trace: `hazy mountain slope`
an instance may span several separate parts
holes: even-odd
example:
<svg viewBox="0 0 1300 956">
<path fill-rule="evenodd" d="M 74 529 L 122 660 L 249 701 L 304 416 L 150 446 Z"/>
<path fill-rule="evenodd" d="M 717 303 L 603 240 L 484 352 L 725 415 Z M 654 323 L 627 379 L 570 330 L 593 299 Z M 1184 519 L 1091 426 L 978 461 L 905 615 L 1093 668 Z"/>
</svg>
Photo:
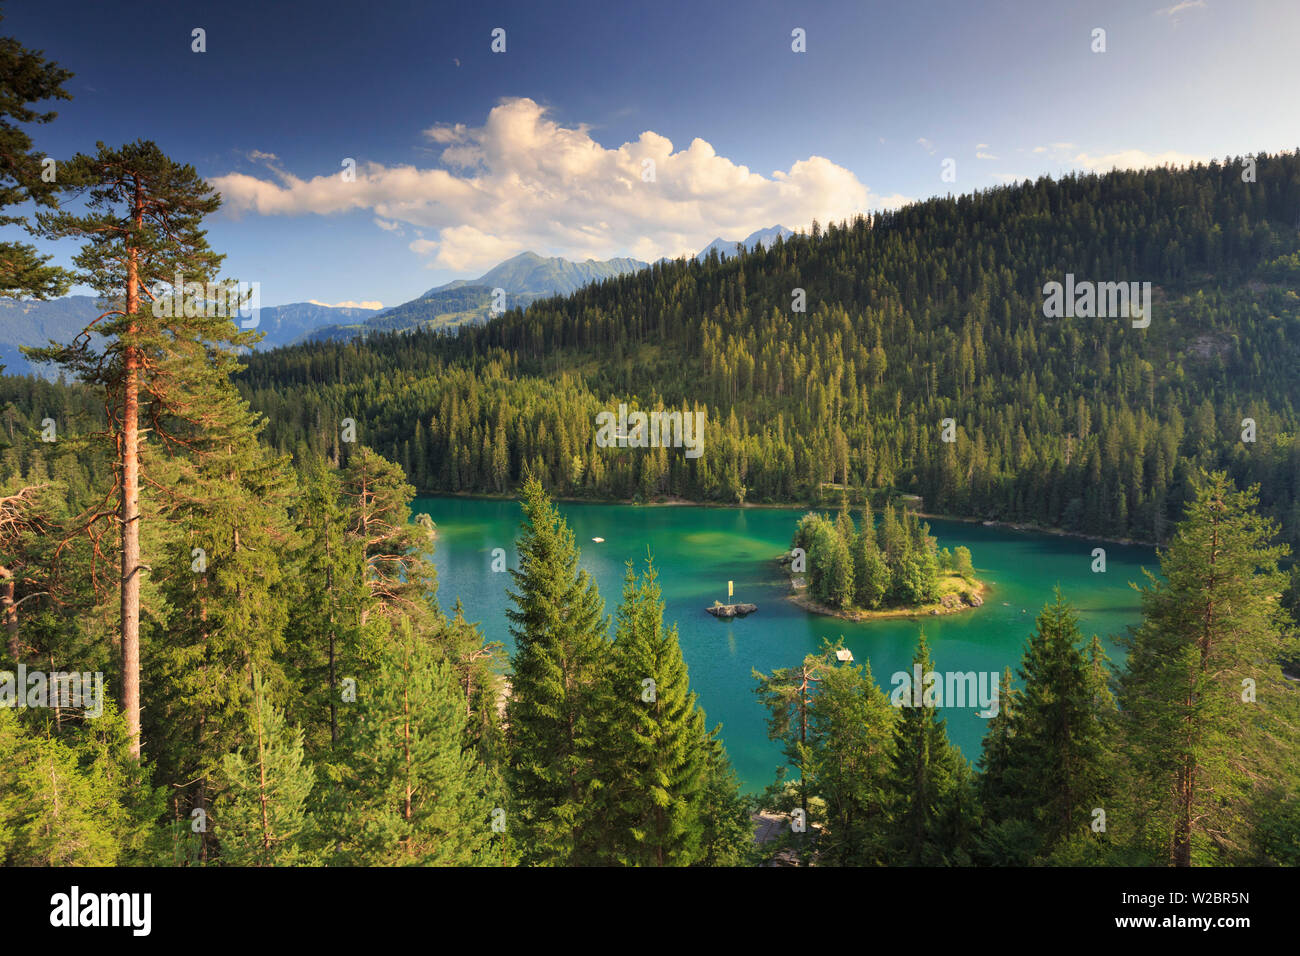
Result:
<svg viewBox="0 0 1300 956">
<path fill-rule="evenodd" d="M 314 330 L 304 336 L 304 341 L 345 340 L 361 335 L 415 328 L 444 329 L 486 321 L 491 315 L 493 290 L 499 288 L 506 292 L 506 309 L 524 307 L 540 298 L 570 293 L 588 284 L 645 268 L 647 264 L 631 258 L 613 258 L 605 261 L 589 260 L 577 262 L 557 257 L 545 258 L 531 252 L 525 252 L 501 263 L 474 280 L 456 280 L 430 290 L 420 297 L 384 311 L 360 323 L 342 323 Z"/>
<path fill-rule="evenodd" d="M 55 374 L 51 368 L 37 369 L 22 355 L 19 346 L 45 346 L 51 342 L 70 343 L 99 313 L 96 298 L 91 296 L 69 296 L 47 301 L 0 299 L 0 359 L 9 374 Z M 376 314 L 376 310 L 331 307 L 310 303 L 295 303 L 260 308 L 258 330 L 266 334 L 257 348 L 266 349 L 294 342 L 308 332 L 323 325 L 362 321 Z"/>
<path fill-rule="evenodd" d="M 558 257 L 546 258 L 531 252 L 524 252 L 501 263 L 474 280 L 458 280 L 429 290 L 422 299 L 440 292 L 468 285 L 502 288 L 509 294 L 532 294 L 536 296 L 554 294 L 568 294 L 589 283 L 645 268 L 647 263 L 632 258 L 613 258 L 602 261 L 588 259 L 582 263 Z"/>
<path fill-rule="evenodd" d="M 46 301 L 0 299 L 0 358 L 7 374 L 27 374 L 33 372 L 50 375 L 50 370 L 37 370 L 21 353 L 19 346 L 46 346 L 50 341 L 69 342 L 97 315 L 94 296 L 70 296 Z"/>
<path fill-rule="evenodd" d="M 465 325 L 482 324 L 491 318 L 492 290 L 499 288 L 506 292 L 505 308 L 523 308 L 537 300 L 558 294 L 567 295 L 593 283 L 645 269 L 648 264 L 632 258 L 616 258 L 578 262 L 558 257 L 543 257 L 527 251 L 503 262 L 476 279 L 459 279 L 431 289 L 420 297 L 387 310 L 363 322 L 342 323 L 316 329 L 303 336 L 302 341 L 344 341 L 358 336 L 390 331 L 417 329 L 447 330 Z M 723 259 L 735 255 L 737 245 L 751 251 L 760 243 L 767 248 L 779 237 L 787 238 L 795 234 L 779 224 L 753 233 L 737 243 L 716 239 L 695 257 L 702 262 L 715 247 Z"/>
<path fill-rule="evenodd" d="M 266 334 L 258 348 L 267 349 L 289 344 L 320 327 L 348 322 L 363 322 L 377 314 L 380 310 L 345 307 L 341 308 L 308 303 L 295 303 L 287 305 L 261 308 L 259 330 Z"/>
<path fill-rule="evenodd" d="M 419 298 L 370 316 L 361 322 L 331 325 L 315 329 L 303 336 L 303 341 L 345 341 L 355 337 L 378 333 L 423 328 L 436 329 L 451 328 L 466 323 L 487 321 L 492 305 L 492 287 L 476 284 L 463 283 L 429 293 Z M 507 307 L 525 306 L 539 297 L 535 295 L 507 295 Z"/>
</svg>

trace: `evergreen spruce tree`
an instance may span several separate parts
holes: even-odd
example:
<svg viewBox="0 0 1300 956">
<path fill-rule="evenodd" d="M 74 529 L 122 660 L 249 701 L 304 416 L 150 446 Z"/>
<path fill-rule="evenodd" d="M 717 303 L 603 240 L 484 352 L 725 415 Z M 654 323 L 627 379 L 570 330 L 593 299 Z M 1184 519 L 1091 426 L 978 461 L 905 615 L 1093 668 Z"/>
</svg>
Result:
<svg viewBox="0 0 1300 956">
<path fill-rule="evenodd" d="M 853 559 L 848 542 L 843 534 L 839 533 L 834 535 L 829 569 L 826 575 L 826 595 L 828 603 L 833 607 L 844 608 L 852 606 L 855 592 Z"/>
<path fill-rule="evenodd" d="M 596 730 L 594 706 L 599 694 L 599 674 L 608 664 L 610 649 L 601 598 L 587 571 L 580 571 L 573 535 L 548 498 L 538 478 L 529 475 L 523 489 L 524 519 L 517 545 L 519 568 L 510 570 L 514 587 L 507 593 L 514 606 L 507 611 L 515 644 L 507 718 L 510 761 L 507 778 L 512 797 L 512 817 L 524 860 L 530 864 L 576 865 L 593 859 L 595 850 L 588 835 L 595 790 L 593 736 Z"/>
<path fill-rule="evenodd" d="M 37 716 L 0 706 L 0 863 L 6 866 L 73 866 L 156 865 L 162 861 L 164 848 L 158 820 L 164 811 L 164 793 L 151 785 L 148 771 L 132 756 L 126 722 L 109 701 L 104 702 L 104 713 L 73 734 L 59 734 L 49 714 Z"/>
<path fill-rule="evenodd" d="M 238 866 L 282 866 L 312 862 L 304 850 L 309 841 L 305 805 L 316 780 L 315 771 L 304 758 L 301 729 L 289 727 L 281 713 L 270 702 L 259 672 L 254 673 L 248 745 L 224 757 L 220 779 L 221 790 L 215 806 L 215 828 L 223 862 Z"/>
<path fill-rule="evenodd" d="M 1128 762 L 1126 769 L 1139 822 L 1137 842 L 1161 861 L 1175 866 L 1239 861 L 1248 857 L 1255 793 L 1275 785 L 1295 767 L 1296 737 L 1288 730 L 1290 694 L 1277 662 L 1290 623 L 1279 600 L 1286 584 L 1276 565 L 1287 549 L 1271 543 L 1278 526 L 1258 514 L 1257 488 L 1240 492 L 1223 472 L 1203 476 L 1166 549 L 1159 552 L 1162 579 L 1151 575 L 1142 591 L 1143 621 L 1128 642 L 1128 665 L 1120 685 L 1120 725 Z"/>
<path fill-rule="evenodd" d="M 338 745 L 342 679 L 357 677 L 365 663 L 359 626 L 362 607 L 369 596 L 360 572 L 364 562 L 361 542 L 347 534 L 347 516 L 339 474 L 320 455 L 305 453 L 299 480 L 301 491 L 296 515 L 299 540 L 294 585 L 297 589 L 290 608 L 286 648 L 299 692 L 288 708 L 303 728 L 308 753 L 319 754 Z"/>
<path fill-rule="evenodd" d="M 904 526 L 900 523 L 897 510 L 893 505 L 887 505 L 882 512 L 882 518 L 876 529 L 879 548 L 892 571 L 910 550 L 910 546 Z"/>
<path fill-rule="evenodd" d="M 35 110 L 35 105 L 47 100 L 71 98 L 63 86 L 73 75 L 11 37 L 0 37 L 0 87 L 5 93 L 0 99 L 0 226 L 27 225 L 25 217 L 2 214 L 5 208 L 28 201 L 47 207 L 56 206 L 57 166 L 54 179 L 44 176 L 43 156 L 32 149 L 31 138 L 21 125 L 50 123 L 56 116 L 56 112 Z M 0 244 L 0 298 L 32 296 L 41 299 L 64 295 L 71 279 L 64 270 L 47 265 L 50 256 L 41 256 L 31 244 L 3 240 Z"/>
<path fill-rule="evenodd" d="M 700 795 L 699 812 L 703 827 L 700 839 L 700 853 L 694 864 L 699 866 L 724 867 L 745 865 L 753 851 L 753 824 L 751 820 L 749 802 L 741 793 L 739 782 L 721 741 L 719 724 L 707 737 L 706 752 L 705 785 Z"/>
<path fill-rule="evenodd" d="M 985 865 L 1030 865 L 1039 846 L 1039 838 L 1034 822 L 1018 814 L 1016 795 L 1011 791 L 1008 776 L 1010 753 L 1015 739 L 1018 715 L 1022 696 L 1013 683 L 1011 668 L 1007 667 L 999 682 L 999 712 L 988 720 L 979 759 L 978 794 L 984 820 L 984 831 L 977 840 L 979 845 L 977 859 Z"/>
<path fill-rule="evenodd" d="M 619 862 L 629 865 L 690 865 L 701 857 L 702 820 L 701 805 L 709 768 L 708 738 L 702 713 L 692 693 L 675 626 L 664 627 L 663 602 L 652 560 L 647 559 L 645 572 L 639 583 L 629 561 L 616 626 L 609 698 L 604 703 L 600 783 L 610 794 L 611 812 L 604 822 L 612 831 L 611 849 Z"/>
<path fill-rule="evenodd" d="M 825 805 L 827 831 L 818 844 L 818 861 L 833 865 L 878 865 L 887 861 L 883 846 L 888 830 L 884 782 L 889 769 L 889 756 L 896 713 L 872 677 L 868 661 L 859 666 L 844 664 L 823 670 L 820 686 L 810 708 L 810 725 L 813 743 L 815 792 Z"/>
<path fill-rule="evenodd" d="M 350 456 L 342 475 L 343 494 L 348 506 L 350 539 L 364 554 L 363 579 L 374 601 L 362 608 L 358 624 L 365 626 L 373 606 L 381 616 L 405 616 L 418 630 L 425 631 L 439 624 L 436 571 L 430 559 L 435 531 L 427 515 L 421 514 L 412 522 L 410 504 L 416 493 L 400 467 L 364 445 Z"/>
<path fill-rule="evenodd" d="M 852 518 L 849 512 L 846 496 L 842 496 L 840 509 L 835 520 L 835 530 L 846 546 L 850 546 L 857 534 Z"/>
<path fill-rule="evenodd" d="M 347 749 L 345 768 L 325 816 L 330 822 L 335 863 L 373 865 L 488 865 L 500 857 L 494 842 L 489 778 L 478 761 L 477 751 L 464 747 L 467 730 L 465 703 L 450 663 L 440 660 L 431 642 L 419 636 L 408 620 L 395 618 L 395 631 L 387 641 L 379 671 L 371 683 L 359 682 L 358 705 L 349 717 L 341 745 Z"/>
<path fill-rule="evenodd" d="M 832 523 L 820 514 L 812 527 L 807 556 L 809 576 L 809 588 L 815 601 L 837 607 L 838 598 L 847 582 L 851 589 L 851 578 L 846 582 L 845 576 L 846 569 L 841 551 L 843 543 Z"/>
<path fill-rule="evenodd" d="M 143 723 L 149 737 L 160 745 L 157 762 L 163 779 L 182 790 L 188 808 L 206 808 L 226 755 L 252 744 L 247 735 L 255 716 L 254 672 L 259 673 L 273 705 L 290 697 L 281 655 L 292 589 L 284 573 L 293 534 L 287 508 L 295 487 L 287 459 L 276 455 L 258 439 L 263 424 L 231 386 L 226 361 L 207 365 L 189 368 L 186 386 L 204 401 L 193 422 L 178 423 L 172 431 L 186 453 L 151 460 L 158 521 L 145 541 L 156 557 L 152 577 L 163 601 L 158 611 L 146 617 L 144 683 L 151 701 Z"/>
<path fill-rule="evenodd" d="M 918 639 L 910 682 L 918 667 L 923 681 L 923 687 L 896 687 L 890 703 L 901 709 L 896 723 L 886 790 L 894 827 L 890 844 L 892 864 L 936 865 L 958 861 L 964 848 L 944 839 L 958 830 L 964 788 L 970 785 L 969 768 L 963 756 L 950 742 L 925 676 L 934 670 L 923 630 Z"/>
<path fill-rule="evenodd" d="M 865 523 L 854 542 L 853 552 L 854 566 L 854 605 L 864 609 L 876 609 L 880 607 L 890 587 L 890 573 L 875 542 L 874 530 Z"/>
<path fill-rule="evenodd" d="M 71 865 L 109 866 L 116 863 L 119 851 L 113 831 L 103 825 L 103 811 L 113 809 L 113 801 L 80 772 L 76 753 L 55 736 L 27 734 L 12 710 L 0 707 L 0 822 L 0 854 L 6 865 L 66 866 Z"/>
<path fill-rule="evenodd" d="M 1000 761 L 999 810 L 1003 816 L 1034 821 L 1040 854 L 1047 855 L 1060 844 L 1088 830 L 1094 807 L 1105 807 L 1107 794 L 1101 789 L 1106 779 L 1103 699 L 1096 681 L 1105 661 L 1099 647 L 1084 649 L 1075 610 L 1066 602 L 1058 586 L 1053 603 L 1042 608 L 1018 671 L 1024 690 L 1014 706 L 1013 730 L 996 743 L 992 760 Z"/>
</svg>

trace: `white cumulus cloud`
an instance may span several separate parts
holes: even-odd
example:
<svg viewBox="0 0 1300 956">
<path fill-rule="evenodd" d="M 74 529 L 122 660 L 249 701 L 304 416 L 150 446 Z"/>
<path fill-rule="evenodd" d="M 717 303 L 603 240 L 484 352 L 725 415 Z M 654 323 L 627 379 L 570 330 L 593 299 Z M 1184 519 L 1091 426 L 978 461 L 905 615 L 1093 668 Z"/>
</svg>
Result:
<svg viewBox="0 0 1300 956">
<path fill-rule="evenodd" d="M 1131 149 L 1118 152 L 1095 156 L 1085 153 L 1080 153 L 1073 157 L 1072 164 L 1092 172 L 1105 172 L 1115 169 L 1134 169 L 1153 168 L 1168 165 L 1181 166 L 1208 161 L 1207 157 L 1174 151 L 1167 151 L 1159 153 L 1150 153 L 1137 149 Z"/>
<path fill-rule="evenodd" d="M 355 181 L 347 182 L 336 172 L 305 179 L 284 172 L 271 180 L 236 172 L 212 179 L 232 211 L 270 215 L 328 214 L 364 210 L 383 220 L 382 229 L 400 223 L 437 232 L 436 239 L 419 239 L 409 244 L 412 251 L 430 257 L 429 267 L 459 271 L 488 268 L 507 256 L 526 250 L 581 259 L 628 255 L 647 260 L 695 252 L 716 236 L 739 238 L 777 223 L 796 229 L 904 204 L 906 196 L 875 194 L 849 170 L 815 154 L 765 176 L 720 155 L 699 137 L 682 149 L 657 132 L 646 131 L 636 140 L 611 149 L 593 140 L 588 126 L 566 127 L 548 117 L 546 108 L 527 98 L 514 98 L 493 107 L 483 126 L 439 125 L 424 131 L 428 140 L 440 147 L 441 169 L 358 163 Z"/>
</svg>

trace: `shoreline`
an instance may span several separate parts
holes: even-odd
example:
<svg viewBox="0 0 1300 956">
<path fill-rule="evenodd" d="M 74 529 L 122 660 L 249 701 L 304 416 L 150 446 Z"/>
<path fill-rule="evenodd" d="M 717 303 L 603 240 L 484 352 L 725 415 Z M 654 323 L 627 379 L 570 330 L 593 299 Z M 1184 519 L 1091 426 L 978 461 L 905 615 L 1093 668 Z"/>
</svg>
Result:
<svg viewBox="0 0 1300 956">
<path fill-rule="evenodd" d="M 980 599 L 979 605 L 959 601 L 955 606 L 947 606 L 939 602 L 912 608 L 892 608 L 875 610 L 865 609 L 854 609 L 850 611 L 832 608 L 817 602 L 799 590 L 787 595 L 786 599 L 807 613 L 822 616 L 833 617 L 853 623 L 864 623 L 880 620 L 944 616 L 978 609 L 987 603 L 988 595 L 992 593 L 992 586 L 983 581 L 976 580 L 965 588 Z"/>
<path fill-rule="evenodd" d="M 1043 534 L 1074 538 L 1124 546 L 1154 548 L 1159 547 L 1156 543 L 1136 539 L 1116 538 L 1071 531 L 1047 526 L 1040 526 L 1030 523 L 1001 521 L 924 512 L 917 510 L 916 514 L 923 518 L 973 524 L 1038 534 Z"/>
<path fill-rule="evenodd" d="M 637 502 L 631 499 L 553 496 L 552 501 L 566 503 L 639 507 L 685 507 L 739 509 L 757 509 L 834 511 L 834 507 L 807 502 L 759 503 L 755 502 L 733 503 L 710 501 L 696 501 L 675 496 L 660 500 Z M 1115 538 L 1023 522 L 1014 522 L 931 512 L 913 509 L 915 514 L 921 518 L 971 524 L 1039 534 L 1046 534 L 1131 547 L 1155 548 L 1160 546 L 1155 542 L 1139 539 Z M 428 491 L 418 490 L 416 496 L 423 498 L 456 498 L 478 500 L 518 502 L 516 493 Z"/>
<path fill-rule="evenodd" d="M 637 502 L 631 499 L 581 497 L 569 496 L 550 496 L 553 502 L 601 505 L 616 505 L 634 507 L 681 507 L 797 510 L 806 507 L 815 507 L 796 502 L 788 503 L 731 503 L 708 501 L 697 501 L 675 497 L 659 500 Z M 478 500 L 519 502 L 517 494 L 507 493 L 428 491 L 417 490 L 416 498 L 456 498 Z"/>
</svg>

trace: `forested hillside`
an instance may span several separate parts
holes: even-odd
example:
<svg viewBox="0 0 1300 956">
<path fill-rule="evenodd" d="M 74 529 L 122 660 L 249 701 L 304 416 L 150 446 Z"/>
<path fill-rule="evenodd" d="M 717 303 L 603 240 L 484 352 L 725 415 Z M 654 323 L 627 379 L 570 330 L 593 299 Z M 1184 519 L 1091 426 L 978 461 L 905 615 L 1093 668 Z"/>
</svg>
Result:
<svg viewBox="0 0 1300 956">
<path fill-rule="evenodd" d="M 372 337 L 363 345 L 321 343 L 255 356 L 239 380 L 242 392 L 269 417 L 268 440 L 283 450 L 305 445 L 334 455 L 341 418 L 355 418 L 366 442 L 399 462 L 423 491 L 507 492 L 530 467 L 559 495 L 644 499 L 663 494 L 727 502 L 816 500 L 824 482 L 921 494 L 927 511 L 1034 523 L 1109 536 L 1161 539 L 1188 498 L 1187 477 L 1196 467 L 1225 467 L 1240 483 L 1260 483 L 1262 510 L 1283 522 L 1287 541 L 1300 542 L 1300 233 L 1300 154 L 1258 155 L 1256 181 L 1243 182 L 1243 162 L 1049 179 L 924 203 L 811 232 L 734 259 L 662 263 L 461 331 Z M 640 454 L 595 445 L 594 415 L 619 404 L 707 410 L 706 450 L 697 460 L 663 448 Z M 1152 282 L 1154 300 L 1149 328 L 1135 328 L 1128 318 L 1045 318 L 1043 286 L 1068 275 L 1099 282 Z M 944 418 L 955 419 L 955 442 L 940 440 Z M 1255 442 L 1241 440 L 1246 417 L 1256 421 Z M 806 312 L 793 311 L 798 289 L 806 294 Z"/>
<path fill-rule="evenodd" d="M 12 328 L 40 310 L 25 304 L 85 284 L 105 308 L 25 357 L 57 368 L 60 381 L 0 375 L 0 866 L 229 866 L 1284 865 L 1300 863 L 1299 570 L 1286 543 L 1300 537 L 1300 152 L 1197 167 L 1037 181 L 827 227 L 731 258 L 665 262 L 446 333 L 425 328 L 258 352 L 234 301 L 201 291 L 221 281 L 225 257 L 206 237 L 224 196 L 195 169 L 144 138 L 52 160 L 23 129 L 55 119 L 31 105 L 68 97 L 69 72 L 10 38 L 0 38 L 0 218 L 40 244 L 0 240 L 0 287 Z M 790 567 L 834 611 L 914 609 L 983 589 L 968 548 L 939 549 L 905 492 L 929 509 L 1163 540 L 1115 665 L 1072 603 L 1082 568 L 1030 619 L 1031 587 L 995 581 L 1024 614 L 1017 667 L 944 673 L 919 627 L 909 673 L 828 640 L 815 653 L 777 610 L 778 645 L 746 625 L 686 648 L 707 677 L 694 685 L 660 568 L 747 585 L 772 573 L 761 534 L 659 531 L 604 595 L 555 496 L 839 502 L 837 518 L 811 513 L 792 529 Z M 712 708 L 720 662 L 746 676 L 783 759 L 762 795 L 744 794 Z M 1048 318 L 1045 286 L 1081 282 L 1151 284 L 1155 306 L 1096 318 Z M 438 529 L 416 489 L 518 494 L 519 529 L 487 535 L 453 510 Z M 489 626 L 507 625 L 510 646 L 488 638 L 461 601 L 477 577 L 440 592 L 435 552 L 463 564 L 491 556 Z M 948 736 L 945 713 L 978 702 L 987 729 L 974 765 Z M 1008 661 L 969 630 L 943 648 Z M 482 286 L 453 285 L 441 301 L 473 308 Z M 69 267 L 49 265 L 59 242 L 77 244 Z M 292 306 L 279 319 L 310 324 L 311 308 Z M 677 618 L 694 592 L 674 583 Z M 621 509 L 598 509 L 616 536 Z"/>
</svg>

